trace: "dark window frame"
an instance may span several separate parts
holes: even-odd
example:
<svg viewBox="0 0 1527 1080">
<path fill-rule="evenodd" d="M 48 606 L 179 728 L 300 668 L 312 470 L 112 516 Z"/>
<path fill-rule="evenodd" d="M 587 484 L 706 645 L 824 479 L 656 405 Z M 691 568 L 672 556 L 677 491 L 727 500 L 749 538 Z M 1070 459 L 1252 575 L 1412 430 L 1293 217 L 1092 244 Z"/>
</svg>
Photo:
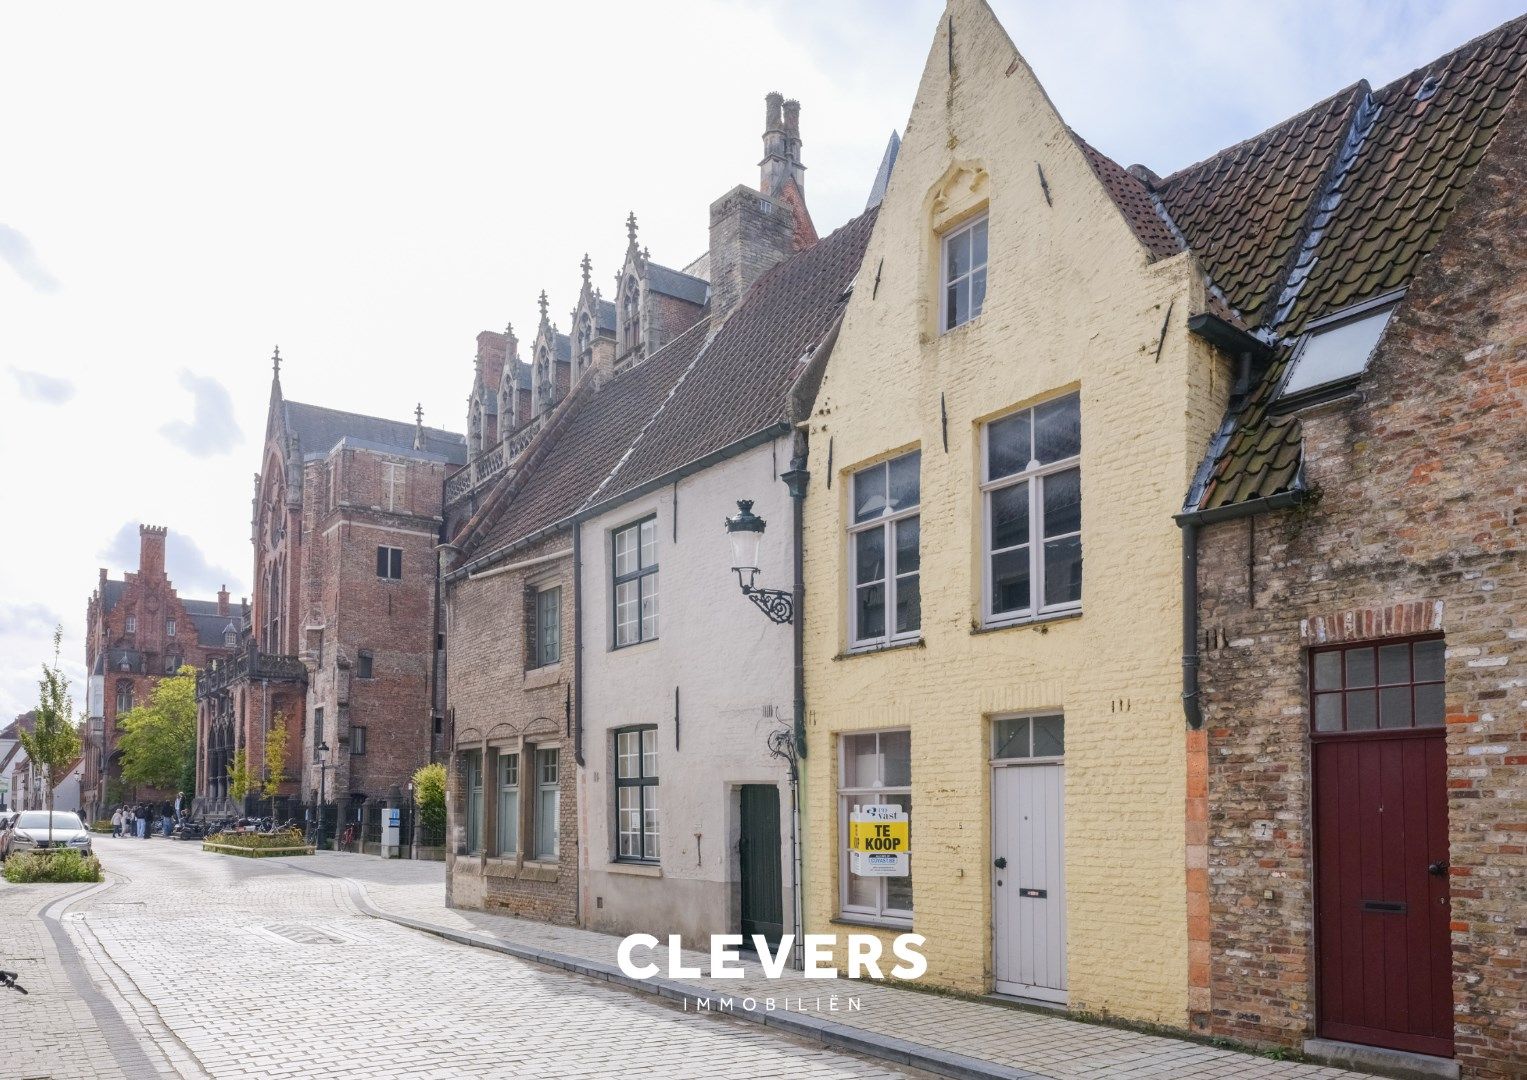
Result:
<svg viewBox="0 0 1527 1080">
<path fill-rule="evenodd" d="M 562 585 L 558 583 L 535 589 L 533 599 L 533 617 L 531 621 L 531 657 L 533 670 L 561 663 L 562 628 L 561 607 Z M 546 628 L 546 613 L 542 609 L 543 601 L 555 594 L 556 638 L 549 649 L 544 637 Z"/>
<path fill-rule="evenodd" d="M 1307 726 L 1312 740 L 1321 741 L 1376 737 L 1415 736 L 1440 736 L 1446 731 L 1446 689 L 1445 636 L 1436 632 L 1416 635 L 1367 639 L 1314 647 L 1306 651 L 1306 702 L 1308 713 Z M 1430 642 L 1442 644 L 1444 653 L 1442 678 L 1417 681 L 1415 677 L 1415 646 Z M 1404 682 L 1380 682 L 1379 652 L 1381 648 L 1406 644 L 1409 679 Z M 1410 721 L 1404 726 L 1383 726 L 1382 690 L 1409 687 Z M 1436 685 L 1443 689 L 1443 715 L 1438 723 L 1416 724 L 1416 688 Z M 1346 654 L 1365 649 L 1374 651 L 1374 680 L 1372 684 L 1348 686 Z M 1349 729 L 1349 700 L 1353 693 L 1372 692 L 1375 696 L 1374 727 Z M 1316 690 L 1317 656 L 1334 653 L 1341 657 L 1339 687 Z M 1341 704 L 1341 728 L 1332 730 L 1318 730 L 1317 725 L 1318 698 L 1337 696 Z"/>
<path fill-rule="evenodd" d="M 356 671 L 356 678 L 370 680 L 375 678 L 374 669 L 374 653 L 369 650 L 359 650 L 357 654 Z"/>
<path fill-rule="evenodd" d="M 647 789 L 659 787 L 659 772 L 649 776 L 645 773 L 644 732 L 652 731 L 655 745 L 657 727 L 653 724 L 624 726 L 613 730 L 611 747 L 614 758 L 611 773 L 614 782 L 612 788 L 615 831 L 614 862 L 660 865 L 661 831 L 660 825 L 654 827 L 654 844 L 659 854 L 647 855 L 647 831 L 645 826 L 647 809 Z M 638 809 L 641 825 L 638 834 L 640 853 L 636 855 L 622 855 L 620 848 L 620 794 L 623 788 L 638 788 Z M 637 734 L 637 777 L 625 777 L 621 775 L 620 737 L 631 734 Z"/>
<path fill-rule="evenodd" d="M 383 580 L 401 580 L 402 574 L 402 561 L 403 549 L 386 545 L 377 545 L 376 576 Z"/>
<path fill-rule="evenodd" d="M 611 618 L 611 642 L 614 649 L 626 648 L 657 639 L 660 633 L 656 627 L 650 637 L 646 635 L 642 606 L 646 596 L 644 578 L 657 576 L 661 560 L 656 559 L 648 566 L 643 564 L 641 536 L 643 526 L 652 523 L 656 535 L 656 514 L 654 513 L 611 530 L 610 558 L 611 580 L 610 606 Z M 622 642 L 620 638 L 619 619 L 619 586 L 633 581 L 638 582 L 636 633 L 635 639 Z M 617 538 L 628 532 L 634 532 L 637 570 L 622 574 L 617 570 Z"/>
<path fill-rule="evenodd" d="M 355 756 L 364 756 L 367 748 L 367 726 L 352 726 L 350 734 L 350 755 Z"/>
</svg>

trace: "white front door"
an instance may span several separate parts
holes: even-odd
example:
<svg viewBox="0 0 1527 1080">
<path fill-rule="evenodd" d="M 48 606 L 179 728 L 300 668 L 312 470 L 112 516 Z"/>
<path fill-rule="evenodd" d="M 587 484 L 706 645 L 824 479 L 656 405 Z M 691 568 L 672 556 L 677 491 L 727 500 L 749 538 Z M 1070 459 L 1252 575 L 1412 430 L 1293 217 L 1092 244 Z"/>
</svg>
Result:
<svg viewBox="0 0 1527 1080">
<path fill-rule="evenodd" d="M 992 781 L 992 831 L 995 989 L 999 992 L 1061 1003 L 1067 1002 L 1066 930 L 1064 872 L 1063 765 L 1057 762 L 1026 764 L 995 763 Z"/>
</svg>

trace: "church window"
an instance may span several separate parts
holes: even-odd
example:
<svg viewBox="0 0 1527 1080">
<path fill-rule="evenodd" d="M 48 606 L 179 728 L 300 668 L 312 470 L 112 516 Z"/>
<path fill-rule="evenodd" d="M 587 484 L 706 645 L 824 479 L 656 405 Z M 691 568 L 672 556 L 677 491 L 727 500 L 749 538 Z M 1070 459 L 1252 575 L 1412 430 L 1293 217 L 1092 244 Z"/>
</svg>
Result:
<svg viewBox="0 0 1527 1080">
<path fill-rule="evenodd" d="M 388 504 L 389 511 L 397 510 L 405 502 L 406 466 L 395 462 L 386 462 L 385 467 L 385 482 L 387 490 Z"/>
<path fill-rule="evenodd" d="M 626 352 L 636 347 L 640 339 L 639 296 L 638 284 L 635 277 L 627 278 L 622 304 L 623 326 L 623 342 Z"/>
</svg>

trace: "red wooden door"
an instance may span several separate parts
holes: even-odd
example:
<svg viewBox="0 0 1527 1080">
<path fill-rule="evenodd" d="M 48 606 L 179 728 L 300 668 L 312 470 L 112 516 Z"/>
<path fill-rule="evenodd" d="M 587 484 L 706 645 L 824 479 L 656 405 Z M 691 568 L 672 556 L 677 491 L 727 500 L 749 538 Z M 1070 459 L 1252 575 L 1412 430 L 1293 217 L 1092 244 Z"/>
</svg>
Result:
<svg viewBox="0 0 1527 1080">
<path fill-rule="evenodd" d="M 1452 1056 L 1453 1044 L 1445 736 L 1440 728 L 1317 735 L 1314 742 L 1317 993 L 1318 1025 L 1322 1037 L 1441 1056 Z"/>
</svg>

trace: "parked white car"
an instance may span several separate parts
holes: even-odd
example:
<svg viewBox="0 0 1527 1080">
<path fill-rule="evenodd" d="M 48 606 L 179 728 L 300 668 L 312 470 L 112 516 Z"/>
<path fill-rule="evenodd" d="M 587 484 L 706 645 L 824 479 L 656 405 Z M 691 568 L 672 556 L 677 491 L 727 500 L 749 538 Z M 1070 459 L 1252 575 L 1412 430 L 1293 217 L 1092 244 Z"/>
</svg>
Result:
<svg viewBox="0 0 1527 1080">
<path fill-rule="evenodd" d="M 50 812 L 43 810 L 29 810 L 21 812 L 0 837 L 0 862 L 16 853 L 40 850 L 68 848 L 88 855 L 92 853 L 91 835 L 77 814 L 66 811 L 52 811 L 50 825 Z"/>
</svg>

